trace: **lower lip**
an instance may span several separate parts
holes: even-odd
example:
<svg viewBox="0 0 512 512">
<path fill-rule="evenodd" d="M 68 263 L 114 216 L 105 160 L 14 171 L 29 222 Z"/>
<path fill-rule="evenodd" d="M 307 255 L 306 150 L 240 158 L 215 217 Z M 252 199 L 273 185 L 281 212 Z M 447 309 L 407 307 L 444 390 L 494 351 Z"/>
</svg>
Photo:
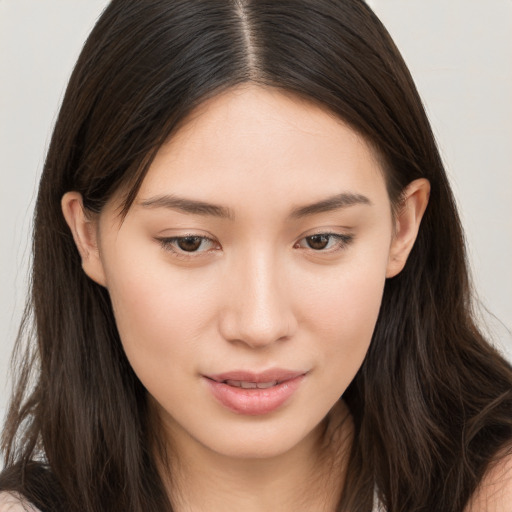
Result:
<svg viewBox="0 0 512 512">
<path fill-rule="evenodd" d="M 272 387 L 264 389 L 255 388 L 251 389 L 246 389 L 233 386 L 206 378 L 205 379 L 214 397 L 224 406 L 237 414 L 248 415 L 262 415 L 270 413 L 276 410 L 285 404 L 293 395 L 300 385 L 305 375 L 301 375 L 276 385 Z"/>
</svg>

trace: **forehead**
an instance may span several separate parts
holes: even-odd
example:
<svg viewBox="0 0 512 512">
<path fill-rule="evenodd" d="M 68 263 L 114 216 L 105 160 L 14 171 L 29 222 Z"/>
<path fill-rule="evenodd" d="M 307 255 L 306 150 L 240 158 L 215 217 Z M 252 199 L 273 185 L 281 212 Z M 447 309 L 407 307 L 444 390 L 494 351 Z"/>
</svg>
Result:
<svg viewBox="0 0 512 512">
<path fill-rule="evenodd" d="M 313 103 L 279 90 L 252 85 L 242 85 L 224 92 L 206 101 L 187 118 L 182 126 L 159 150 L 142 184 L 138 197 L 144 199 L 157 194 L 170 193 L 206 201 L 215 196 L 216 202 L 233 203 L 232 207 L 248 205 L 255 202 L 287 205 L 347 191 L 387 197 L 382 171 L 374 152 L 369 145 L 359 134 L 338 118 Z"/>
</svg>

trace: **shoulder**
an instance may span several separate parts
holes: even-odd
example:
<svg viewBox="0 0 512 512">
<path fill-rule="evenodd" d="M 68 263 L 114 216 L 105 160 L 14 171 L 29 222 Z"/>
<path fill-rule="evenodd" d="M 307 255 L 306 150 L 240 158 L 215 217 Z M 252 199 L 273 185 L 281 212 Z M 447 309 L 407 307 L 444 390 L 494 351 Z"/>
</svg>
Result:
<svg viewBox="0 0 512 512">
<path fill-rule="evenodd" d="M 40 512 L 35 507 L 28 502 L 21 496 L 19 494 L 7 492 L 0 492 L 0 512 Z"/>
<path fill-rule="evenodd" d="M 509 449 L 508 453 L 500 458 L 490 466 L 479 486 L 463 512 L 510 512 L 512 500 L 512 449 Z"/>
</svg>

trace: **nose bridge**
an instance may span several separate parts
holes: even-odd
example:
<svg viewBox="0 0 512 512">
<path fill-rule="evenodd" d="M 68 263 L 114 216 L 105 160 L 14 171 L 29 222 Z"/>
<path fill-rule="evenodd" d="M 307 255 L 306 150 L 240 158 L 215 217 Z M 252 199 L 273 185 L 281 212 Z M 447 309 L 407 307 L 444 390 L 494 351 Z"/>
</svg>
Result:
<svg viewBox="0 0 512 512">
<path fill-rule="evenodd" d="M 235 269 L 231 276 L 231 291 L 228 309 L 226 313 L 225 337 L 231 340 L 236 340 L 253 347 L 264 347 L 276 341 L 290 336 L 293 332 L 295 323 L 291 306 L 289 292 L 286 287 L 286 281 L 283 271 L 283 265 L 275 253 L 267 247 L 261 250 L 253 250 L 238 261 Z"/>
</svg>

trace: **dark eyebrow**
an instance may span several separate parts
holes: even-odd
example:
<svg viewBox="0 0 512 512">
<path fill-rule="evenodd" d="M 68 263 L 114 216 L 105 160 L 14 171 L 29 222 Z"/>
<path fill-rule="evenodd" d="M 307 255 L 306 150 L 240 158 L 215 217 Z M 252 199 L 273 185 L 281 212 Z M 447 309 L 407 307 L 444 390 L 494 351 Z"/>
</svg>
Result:
<svg viewBox="0 0 512 512">
<path fill-rule="evenodd" d="M 153 197 L 140 201 L 138 204 L 145 208 L 166 208 L 197 215 L 212 216 L 233 220 L 235 216 L 231 209 L 221 206 L 201 201 L 189 199 L 171 195 L 162 195 Z M 371 205 L 371 201 L 365 196 L 359 194 L 347 193 L 341 193 L 308 205 L 297 207 L 292 210 L 290 217 L 297 218 L 326 212 L 351 206 L 358 204 Z"/>
<path fill-rule="evenodd" d="M 359 204 L 368 205 L 372 204 L 369 198 L 360 194 L 348 193 L 341 193 L 327 198 L 311 204 L 294 208 L 291 214 L 291 218 L 300 218 L 306 216 L 327 212 L 334 210 L 340 209 Z"/>
<path fill-rule="evenodd" d="M 234 213 L 228 208 L 201 201 L 184 198 L 171 195 L 161 195 L 140 201 L 138 204 L 145 208 L 166 208 L 197 215 L 212 216 L 234 220 Z"/>
</svg>

